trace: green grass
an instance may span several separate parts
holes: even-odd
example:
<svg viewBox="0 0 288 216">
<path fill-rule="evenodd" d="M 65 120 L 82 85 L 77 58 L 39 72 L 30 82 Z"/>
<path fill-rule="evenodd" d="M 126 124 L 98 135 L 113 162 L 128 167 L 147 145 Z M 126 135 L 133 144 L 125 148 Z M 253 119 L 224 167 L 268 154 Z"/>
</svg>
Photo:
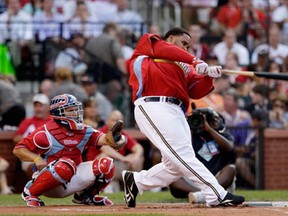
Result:
<svg viewBox="0 0 288 216">
<path fill-rule="evenodd" d="M 288 191 L 283 190 L 279 191 L 279 190 L 268 191 L 262 190 L 264 191 L 250 190 L 239 190 L 235 192 L 246 197 L 246 201 L 288 201 Z M 168 191 L 158 192 L 159 193 L 147 192 L 143 193 L 143 195 L 137 197 L 137 202 L 140 203 L 185 203 L 188 201 L 185 199 L 175 199 Z M 12 195 L 0 195 L 0 206 L 23 206 L 26 204 L 22 200 L 19 194 L 14 194 Z M 65 197 L 67 198 L 57 199 L 47 198 L 41 195 L 41 199 L 45 202 L 46 205 L 76 205 L 71 201 L 72 197 Z M 123 192 L 118 193 L 110 194 L 103 194 L 108 196 L 115 204 L 125 204 L 123 198 Z"/>
</svg>

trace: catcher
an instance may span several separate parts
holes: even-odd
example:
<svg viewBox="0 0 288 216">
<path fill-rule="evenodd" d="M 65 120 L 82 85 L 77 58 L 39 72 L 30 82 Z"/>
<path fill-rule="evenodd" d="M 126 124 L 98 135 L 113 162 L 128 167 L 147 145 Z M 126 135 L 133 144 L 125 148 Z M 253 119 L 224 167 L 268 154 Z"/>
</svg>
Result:
<svg viewBox="0 0 288 216">
<path fill-rule="evenodd" d="M 115 123 L 114 127 L 105 134 L 99 131 L 92 129 L 92 127 L 83 124 L 83 115 L 82 104 L 73 95 L 63 94 L 54 97 L 50 103 L 50 113 L 53 120 L 38 128 L 28 136 L 20 141 L 14 148 L 13 153 L 21 160 L 34 162 L 35 171 L 31 180 L 27 183 L 21 196 L 28 206 L 36 207 L 46 205 L 39 198 L 40 195 L 55 198 L 61 198 L 74 194 L 73 202 L 78 204 L 95 205 L 113 205 L 113 202 L 106 197 L 97 195 L 110 183 L 114 175 L 115 168 L 112 158 L 106 157 L 83 163 L 81 153 L 90 146 L 95 146 L 95 148 L 100 148 L 104 145 L 109 145 L 116 149 L 124 146 L 126 142 L 126 138 L 121 133 L 123 126 L 123 122 L 119 121 Z"/>
</svg>

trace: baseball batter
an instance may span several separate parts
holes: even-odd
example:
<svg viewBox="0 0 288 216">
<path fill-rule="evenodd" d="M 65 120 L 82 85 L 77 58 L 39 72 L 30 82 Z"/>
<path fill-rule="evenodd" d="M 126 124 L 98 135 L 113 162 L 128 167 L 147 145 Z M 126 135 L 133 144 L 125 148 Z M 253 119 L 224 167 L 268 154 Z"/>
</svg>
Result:
<svg viewBox="0 0 288 216">
<path fill-rule="evenodd" d="M 77 100 L 73 95 L 63 94 L 54 97 L 50 103 L 50 113 L 53 119 L 49 122 L 40 127 L 16 144 L 13 152 L 20 160 L 34 162 L 36 170 L 31 179 L 26 185 L 22 194 L 22 198 L 27 204 L 27 206 L 44 206 L 44 202 L 40 200 L 39 196 L 44 195 L 48 197 L 62 198 L 75 193 L 73 200 L 74 203 L 92 205 L 111 205 L 114 203 L 106 197 L 97 195 L 110 183 L 114 175 L 115 167 L 112 158 L 104 157 L 93 161 L 83 162 L 81 153 L 90 146 L 94 146 L 95 148 L 99 148 L 103 145 L 109 145 L 113 147 L 120 147 L 126 143 L 126 139 L 120 132 L 123 126 L 123 122 L 117 122 L 112 129 L 105 134 L 99 131 L 93 129 L 89 126 L 83 124 L 83 116 L 82 103 Z"/>
<path fill-rule="evenodd" d="M 147 34 L 143 35 L 136 47 L 130 63 L 130 73 L 129 84 L 132 89 L 135 108 L 134 113 L 136 121 L 140 129 L 160 151 L 162 156 L 162 162 L 154 166 L 147 171 L 143 170 L 140 172 L 122 171 L 122 176 L 124 184 L 125 200 L 129 207 L 135 207 L 137 194 L 156 187 L 165 187 L 184 176 L 193 181 L 206 197 L 206 203 L 208 206 L 227 205 L 236 205 L 240 204 L 244 201 L 244 197 L 231 194 L 224 190 L 213 175 L 208 170 L 196 157 L 192 147 L 190 129 L 185 116 L 185 111 L 188 106 L 189 98 L 198 99 L 206 95 L 213 90 L 213 79 L 221 76 L 221 66 L 209 66 L 204 62 L 188 53 L 188 45 L 191 38 L 189 34 L 184 30 L 180 28 L 173 28 L 166 33 L 164 40 L 157 35 Z"/>
</svg>

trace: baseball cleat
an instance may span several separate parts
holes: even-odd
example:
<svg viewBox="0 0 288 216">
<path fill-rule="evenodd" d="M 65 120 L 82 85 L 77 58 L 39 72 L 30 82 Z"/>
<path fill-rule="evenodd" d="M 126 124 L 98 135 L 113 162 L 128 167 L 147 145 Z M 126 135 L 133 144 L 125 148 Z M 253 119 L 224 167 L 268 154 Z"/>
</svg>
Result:
<svg viewBox="0 0 288 216">
<path fill-rule="evenodd" d="M 77 204 L 91 205 L 100 206 L 105 206 L 114 205 L 114 203 L 109 199 L 105 196 L 95 195 L 94 197 L 90 197 L 86 198 L 81 197 L 81 194 L 75 193 L 73 197 L 72 202 L 76 203 Z"/>
<path fill-rule="evenodd" d="M 27 206 L 34 207 L 36 207 L 45 206 L 44 202 L 40 200 L 37 196 L 29 195 L 24 192 L 21 194 L 21 198 L 26 202 Z"/>
<path fill-rule="evenodd" d="M 242 204 L 245 200 L 245 198 L 244 197 L 239 195 L 235 195 L 229 192 L 227 194 L 222 201 L 223 202 L 221 202 L 216 206 L 236 206 Z"/>
<path fill-rule="evenodd" d="M 138 189 L 135 183 L 134 176 L 133 177 L 133 172 L 124 170 L 123 172 L 122 170 L 122 178 L 124 185 L 124 198 L 126 203 L 128 207 L 135 207 L 136 205 L 136 198 L 138 194 Z"/>
</svg>

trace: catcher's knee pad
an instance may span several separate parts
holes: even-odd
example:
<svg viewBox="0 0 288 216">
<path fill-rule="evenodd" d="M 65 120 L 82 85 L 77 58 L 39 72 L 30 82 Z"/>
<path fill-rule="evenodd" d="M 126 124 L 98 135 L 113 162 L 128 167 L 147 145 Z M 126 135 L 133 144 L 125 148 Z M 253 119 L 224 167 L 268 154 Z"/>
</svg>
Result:
<svg viewBox="0 0 288 216">
<path fill-rule="evenodd" d="M 52 162 L 48 164 L 49 165 L 41 170 L 41 171 L 33 181 L 28 182 L 26 186 L 25 187 L 26 193 L 30 195 L 33 195 L 38 196 L 61 185 L 62 184 L 63 185 L 67 184 L 75 173 L 76 173 L 76 166 L 74 162 L 70 159 L 68 158 L 62 158 L 60 159 Z"/>
<path fill-rule="evenodd" d="M 113 177 L 114 177 L 115 171 L 115 166 L 113 162 L 113 159 L 108 157 L 102 157 L 104 158 L 96 159 L 94 160 L 92 164 L 93 174 L 94 172 L 95 178 L 95 182 L 97 190 L 97 193 L 104 190 L 105 187 L 111 182 Z"/>
<path fill-rule="evenodd" d="M 92 167 L 94 175 L 97 176 L 102 175 L 100 176 L 105 176 L 105 179 L 112 179 L 115 173 L 115 166 L 113 162 L 113 159 L 109 157 L 103 157 L 99 159 L 95 159 L 92 164 Z"/>
<path fill-rule="evenodd" d="M 62 158 L 54 162 L 54 164 L 52 162 L 51 171 L 53 172 L 55 179 L 61 182 L 61 183 L 65 183 L 69 182 L 71 178 L 75 175 L 77 169 L 76 165 L 74 161 L 68 158 Z M 52 166 L 54 165 L 54 167 Z"/>
</svg>

